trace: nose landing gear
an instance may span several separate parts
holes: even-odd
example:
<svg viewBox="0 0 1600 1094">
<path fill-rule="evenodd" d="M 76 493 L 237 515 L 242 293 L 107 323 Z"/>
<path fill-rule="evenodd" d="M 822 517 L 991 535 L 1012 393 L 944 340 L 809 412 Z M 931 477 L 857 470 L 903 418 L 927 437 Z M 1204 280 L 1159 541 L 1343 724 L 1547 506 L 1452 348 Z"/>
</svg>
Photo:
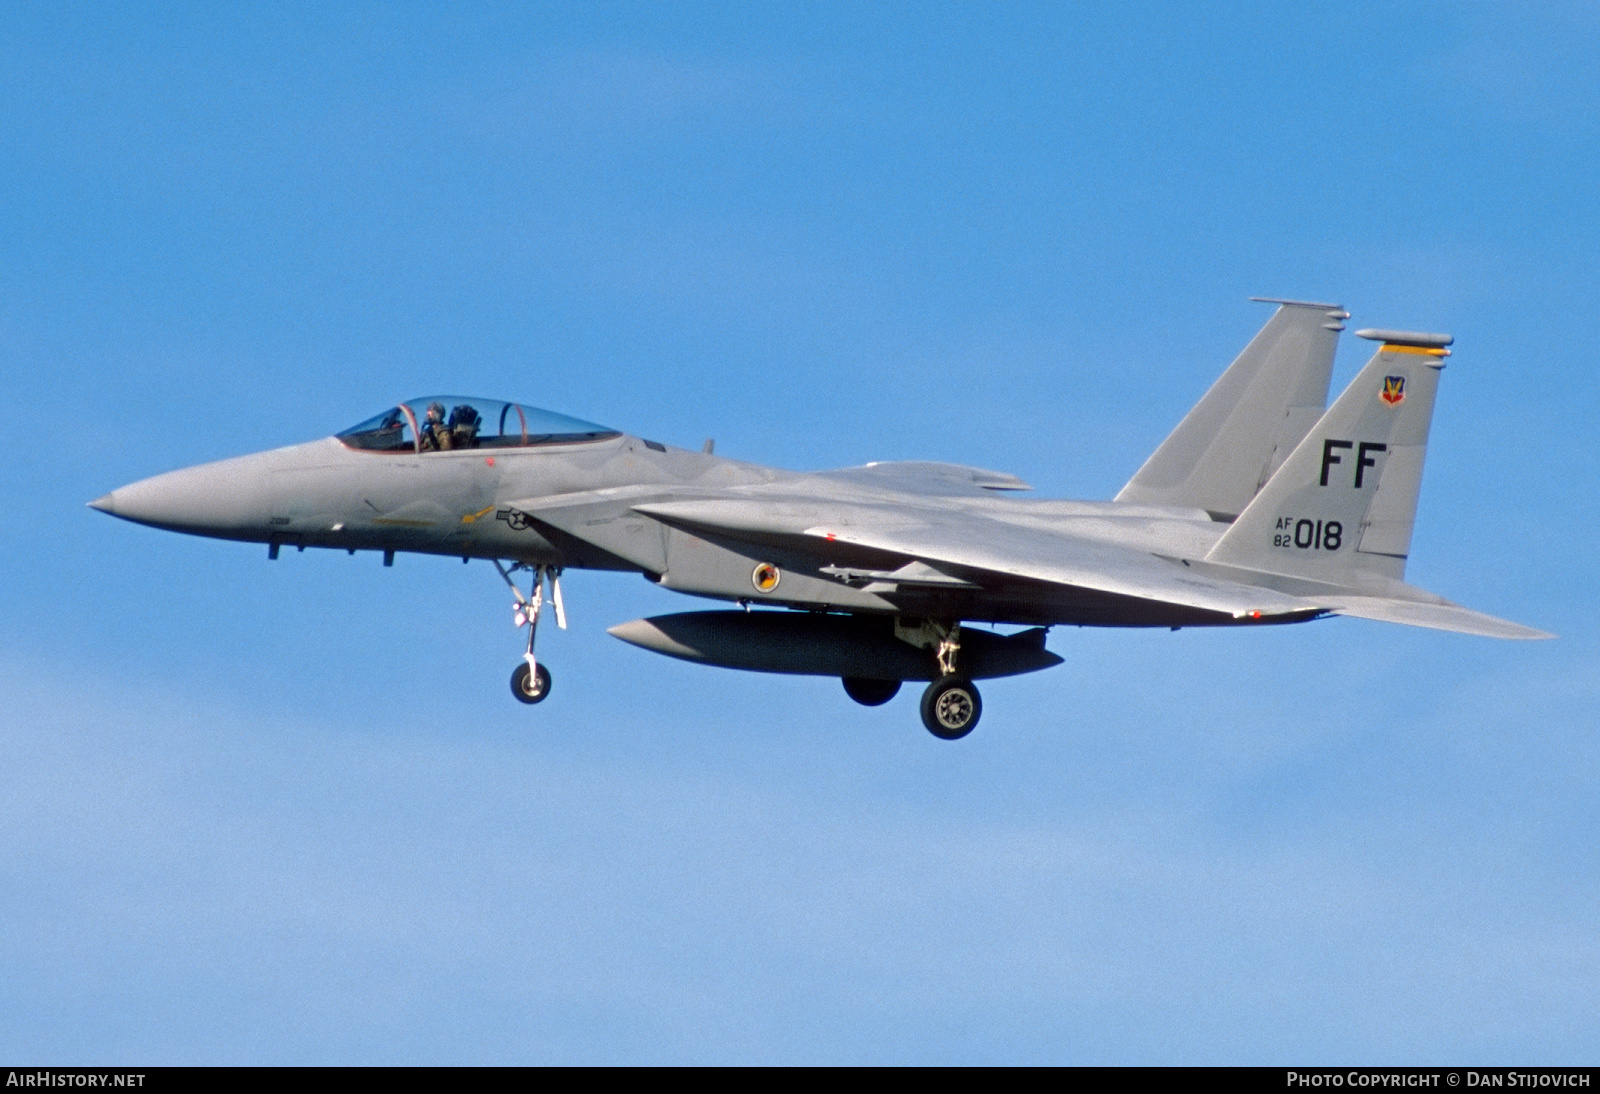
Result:
<svg viewBox="0 0 1600 1094">
<path fill-rule="evenodd" d="M 535 664 L 530 671 L 529 663 L 523 663 L 516 666 L 511 678 L 511 689 L 514 696 L 520 701 L 526 704 L 536 704 L 548 696 L 551 685 L 551 675 L 547 667 L 542 664 Z"/>
<path fill-rule="evenodd" d="M 567 626 L 559 579 L 560 567 L 514 563 L 509 569 L 496 560 L 492 560 L 514 596 L 513 617 L 517 627 L 527 626 L 528 632 L 527 644 L 522 663 L 515 668 L 510 681 L 513 695 L 524 704 L 537 704 L 548 696 L 552 685 L 552 677 L 548 668 L 537 661 L 534 651 L 538 623 L 546 602 L 545 587 L 547 580 L 550 588 L 550 603 L 554 610 L 557 626 L 564 630 Z M 524 569 L 533 571 L 532 587 L 529 595 L 524 595 L 510 575 Z"/>
</svg>

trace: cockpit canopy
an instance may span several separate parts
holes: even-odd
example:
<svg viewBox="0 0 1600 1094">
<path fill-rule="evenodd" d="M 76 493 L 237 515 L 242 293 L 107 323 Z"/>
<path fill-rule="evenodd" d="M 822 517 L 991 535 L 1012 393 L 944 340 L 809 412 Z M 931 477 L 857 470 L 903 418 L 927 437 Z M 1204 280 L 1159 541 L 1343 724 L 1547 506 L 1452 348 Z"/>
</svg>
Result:
<svg viewBox="0 0 1600 1094">
<path fill-rule="evenodd" d="M 620 436 L 618 431 L 546 410 L 499 401 L 455 396 L 434 396 L 410 400 L 335 435 L 347 447 L 378 452 L 410 453 L 486 448 L 511 448 L 590 441 Z"/>
</svg>

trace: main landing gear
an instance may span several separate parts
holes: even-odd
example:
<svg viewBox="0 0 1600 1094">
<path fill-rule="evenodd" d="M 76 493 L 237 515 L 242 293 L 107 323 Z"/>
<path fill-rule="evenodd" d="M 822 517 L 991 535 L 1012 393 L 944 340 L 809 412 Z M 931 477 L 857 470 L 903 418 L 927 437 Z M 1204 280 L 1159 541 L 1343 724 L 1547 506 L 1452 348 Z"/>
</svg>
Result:
<svg viewBox="0 0 1600 1094">
<path fill-rule="evenodd" d="M 527 647 L 522 661 L 514 670 L 510 683 L 513 695 L 525 704 L 537 704 L 549 695 L 553 679 L 548 668 L 535 659 L 534 649 L 538 623 L 546 602 L 545 589 L 547 581 L 550 589 L 549 602 L 554 611 L 557 625 L 564 630 L 567 626 L 559 580 L 560 568 L 552 566 L 529 566 L 514 562 L 509 569 L 494 559 L 495 565 L 516 599 L 513 605 L 514 624 L 528 628 Z M 524 596 L 511 576 L 520 570 L 530 570 L 533 575 L 531 593 Z"/>
<path fill-rule="evenodd" d="M 957 669 L 960 647 L 960 621 L 947 624 L 928 619 L 913 630 L 905 627 L 897 618 L 896 633 L 901 638 L 934 650 L 939 675 L 925 690 L 920 703 L 920 712 L 925 727 L 935 736 L 944 740 L 955 740 L 966 736 L 976 725 L 981 714 L 981 699 L 976 686 Z"/>
<path fill-rule="evenodd" d="M 928 619 L 911 628 L 897 618 L 895 625 L 896 636 L 914 646 L 933 650 L 938 676 L 923 693 L 920 705 L 922 721 L 931 734 L 943 740 L 955 740 L 964 737 L 976 726 L 982 711 L 981 697 L 976 686 L 959 671 L 957 663 L 960 646 L 959 623 L 944 624 Z M 844 677 L 842 681 L 847 696 L 866 707 L 885 704 L 899 692 L 902 681 Z"/>
<path fill-rule="evenodd" d="M 922 696 L 920 710 L 925 727 L 935 736 L 944 740 L 955 740 L 964 737 L 976 726 L 982 711 L 981 696 L 972 682 L 958 675 L 948 675 L 940 678 L 929 685 Z"/>
</svg>

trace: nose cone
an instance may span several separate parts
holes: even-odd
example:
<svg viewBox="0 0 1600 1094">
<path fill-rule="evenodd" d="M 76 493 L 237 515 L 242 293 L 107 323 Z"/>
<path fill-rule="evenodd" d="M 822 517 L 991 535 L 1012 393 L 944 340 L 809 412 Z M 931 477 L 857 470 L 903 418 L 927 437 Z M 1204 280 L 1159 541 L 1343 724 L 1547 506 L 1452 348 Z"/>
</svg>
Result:
<svg viewBox="0 0 1600 1094">
<path fill-rule="evenodd" d="M 87 504 L 92 508 L 126 520 L 171 530 L 227 538 L 256 538 L 266 531 L 270 517 L 271 453 L 262 453 L 166 473 L 119 488 Z"/>
</svg>

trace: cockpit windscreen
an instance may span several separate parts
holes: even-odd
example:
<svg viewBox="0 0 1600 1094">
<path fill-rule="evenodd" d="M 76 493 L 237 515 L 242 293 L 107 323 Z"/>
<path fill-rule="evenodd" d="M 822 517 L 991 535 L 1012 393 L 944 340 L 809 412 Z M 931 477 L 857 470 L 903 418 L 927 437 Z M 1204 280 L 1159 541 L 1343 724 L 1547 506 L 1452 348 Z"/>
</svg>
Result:
<svg viewBox="0 0 1600 1094">
<path fill-rule="evenodd" d="M 599 440 L 619 436 L 618 431 L 546 410 L 493 400 L 439 395 L 408 401 L 335 435 L 348 447 L 377 452 L 412 453 L 488 448 L 509 448 Z"/>
</svg>

